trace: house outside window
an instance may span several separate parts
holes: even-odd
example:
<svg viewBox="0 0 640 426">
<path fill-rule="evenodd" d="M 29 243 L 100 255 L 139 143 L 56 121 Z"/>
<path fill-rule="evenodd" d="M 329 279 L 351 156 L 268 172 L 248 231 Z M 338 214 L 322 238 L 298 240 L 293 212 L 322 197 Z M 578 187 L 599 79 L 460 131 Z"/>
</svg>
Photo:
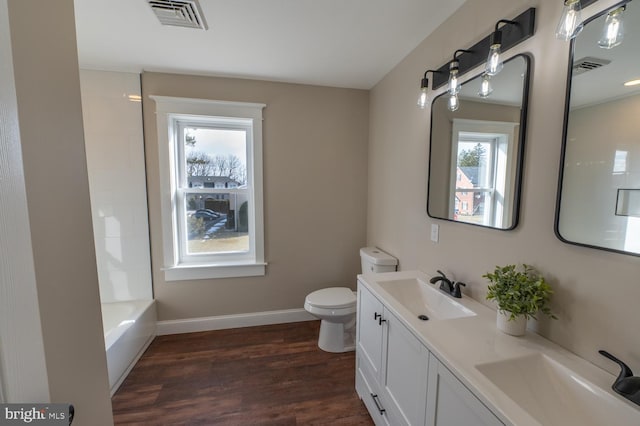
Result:
<svg viewBox="0 0 640 426">
<path fill-rule="evenodd" d="M 156 103 L 162 193 L 161 206 L 163 229 L 164 269 L 166 281 L 264 275 L 265 271 L 263 229 L 262 184 L 262 110 L 266 105 L 155 96 L 150 96 Z"/>
</svg>

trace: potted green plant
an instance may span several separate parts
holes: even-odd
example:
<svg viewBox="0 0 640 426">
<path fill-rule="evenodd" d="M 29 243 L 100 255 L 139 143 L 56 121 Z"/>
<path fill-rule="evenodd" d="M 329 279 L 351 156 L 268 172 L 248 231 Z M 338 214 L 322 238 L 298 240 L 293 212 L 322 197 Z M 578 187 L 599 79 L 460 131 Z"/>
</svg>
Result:
<svg viewBox="0 0 640 426">
<path fill-rule="evenodd" d="M 510 335 L 520 336 L 525 333 L 527 319 L 533 317 L 540 312 L 554 319 L 558 319 L 551 311 L 548 304 L 553 291 L 544 278 L 529 265 L 522 264 L 520 268 L 516 265 L 496 266 L 493 273 L 484 274 L 483 277 L 488 279 L 491 283 L 488 287 L 487 299 L 496 301 L 498 305 L 497 328 Z"/>
</svg>

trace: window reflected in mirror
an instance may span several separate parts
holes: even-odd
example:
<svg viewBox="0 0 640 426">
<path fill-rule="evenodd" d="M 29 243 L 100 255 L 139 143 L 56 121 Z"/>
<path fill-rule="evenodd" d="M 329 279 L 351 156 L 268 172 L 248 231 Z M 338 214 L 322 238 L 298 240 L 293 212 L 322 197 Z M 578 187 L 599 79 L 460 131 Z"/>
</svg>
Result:
<svg viewBox="0 0 640 426">
<path fill-rule="evenodd" d="M 519 193 L 528 86 L 529 58 L 522 54 L 505 62 L 502 72 L 495 76 L 480 75 L 464 83 L 458 95 L 460 105 L 454 112 L 448 107 L 449 95 L 445 93 L 433 100 L 432 108 L 427 212 L 431 217 L 499 229 L 511 229 L 516 226 L 518 217 Z"/>
</svg>

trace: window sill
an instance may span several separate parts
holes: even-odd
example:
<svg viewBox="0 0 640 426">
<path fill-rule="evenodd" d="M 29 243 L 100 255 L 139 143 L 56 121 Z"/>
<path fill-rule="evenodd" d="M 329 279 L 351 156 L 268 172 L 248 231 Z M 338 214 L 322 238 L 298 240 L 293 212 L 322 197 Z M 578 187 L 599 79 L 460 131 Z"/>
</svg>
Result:
<svg viewBox="0 0 640 426">
<path fill-rule="evenodd" d="M 224 278 L 259 276 L 264 276 L 267 263 L 232 263 L 215 265 L 209 264 L 186 264 L 170 267 L 164 269 L 165 281 L 176 281 L 205 279 Z"/>
</svg>

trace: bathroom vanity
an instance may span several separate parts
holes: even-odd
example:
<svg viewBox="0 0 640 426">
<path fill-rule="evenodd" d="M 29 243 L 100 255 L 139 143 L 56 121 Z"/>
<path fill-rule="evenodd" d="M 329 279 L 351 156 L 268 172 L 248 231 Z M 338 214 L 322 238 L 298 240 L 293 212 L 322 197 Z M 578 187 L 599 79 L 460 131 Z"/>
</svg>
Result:
<svg viewBox="0 0 640 426">
<path fill-rule="evenodd" d="M 356 390 L 377 425 L 426 425 L 430 426 L 489 425 L 594 425 L 612 424 L 637 426 L 640 422 L 640 408 L 620 398 L 610 389 L 615 377 L 536 334 L 528 332 L 525 337 L 513 337 L 496 330 L 494 311 L 466 296 L 456 300 L 429 284 L 429 277 L 418 271 L 358 275 L 358 310 L 356 360 Z"/>
</svg>

